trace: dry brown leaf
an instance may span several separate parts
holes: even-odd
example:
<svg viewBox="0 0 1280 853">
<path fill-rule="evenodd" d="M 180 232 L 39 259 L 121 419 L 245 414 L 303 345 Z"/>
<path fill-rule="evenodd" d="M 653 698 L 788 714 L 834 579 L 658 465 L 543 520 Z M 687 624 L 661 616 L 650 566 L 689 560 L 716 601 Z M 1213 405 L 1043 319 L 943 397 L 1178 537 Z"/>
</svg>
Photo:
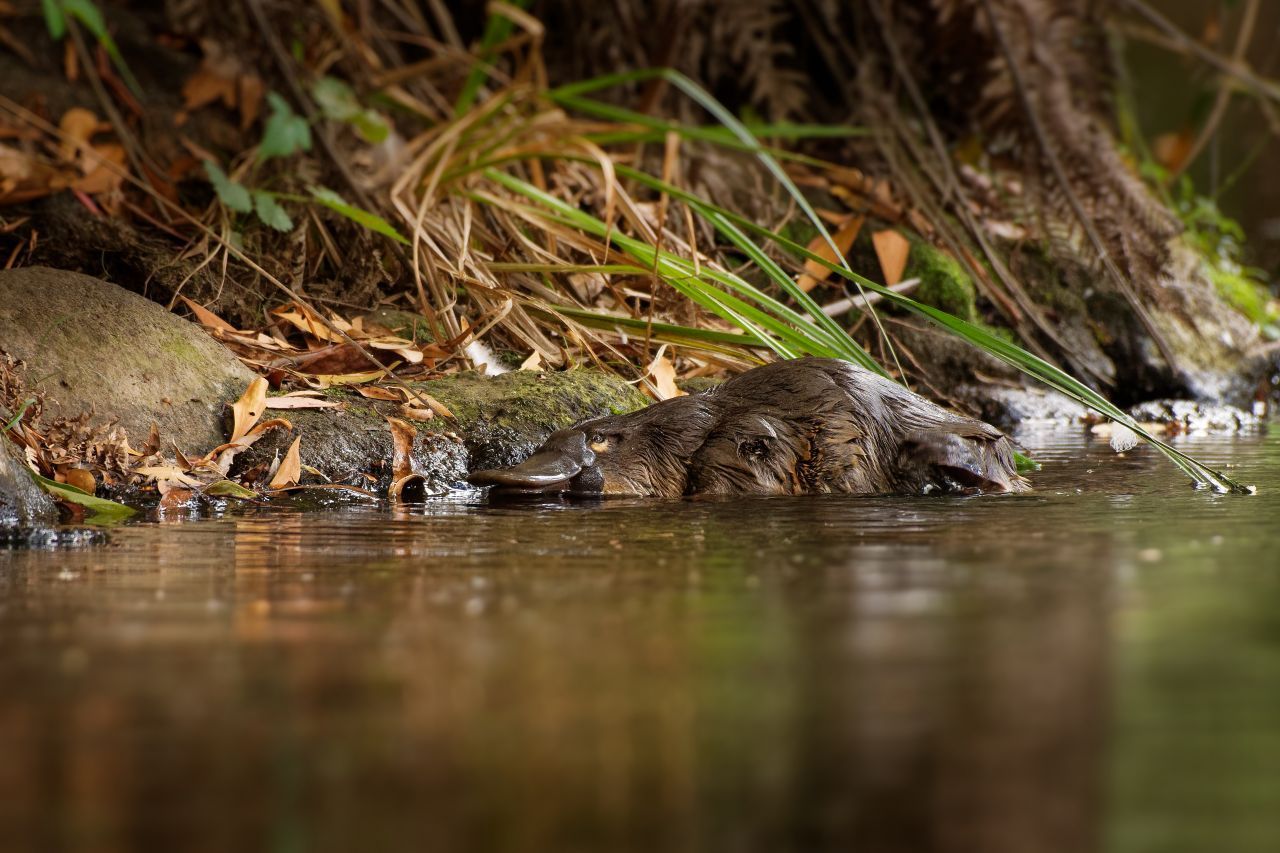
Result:
<svg viewBox="0 0 1280 853">
<path fill-rule="evenodd" d="M 110 192 L 119 188 L 123 184 L 126 155 L 124 147 L 114 143 L 92 146 L 95 156 L 86 155 L 84 159 L 85 176 L 74 182 L 72 187 L 85 193 L 96 195 Z"/>
<path fill-rule="evenodd" d="M 393 439 L 392 478 L 400 478 L 411 472 L 413 441 L 417 434 L 416 429 L 413 425 L 399 418 L 386 417 Z"/>
<path fill-rule="evenodd" d="M 76 180 L 76 176 L 11 147 L 0 145 L 0 205 L 22 203 L 60 191 L 71 185 Z"/>
<path fill-rule="evenodd" d="M 297 436 L 289 447 L 276 472 L 268 484 L 270 489 L 278 489 L 297 484 L 301 476 L 300 445 L 301 436 Z"/>
<path fill-rule="evenodd" d="M 541 351 L 535 350 L 520 364 L 520 370 L 537 371 L 541 369 L 542 361 Z"/>
<path fill-rule="evenodd" d="M 195 489 L 201 489 L 205 484 L 198 479 L 172 465 L 159 465 L 155 466 L 143 466 L 134 469 L 132 473 L 153 479 L 161 486 L 179 485 Z"/>
<path fill-rule="evenodd" d="M 253 75 L 244 75 L 239 78 L 239 107 L 241 115 L 240 130 L 246 130 L 253 125 L 259 115 L 265 87 L 261 79 Z"/>
<path fill-rule="evenodd" d="M 333 400 L 319 399 L 311 397 L 287 395 L 278 397 L 269 397 L 266 401 L 266 408 L 274 410 L 321 409 L 338 408 L 342 406 L 341 402 Z"/>
<path fill-rule="evenodd" d="M 416 401 L 425 403 L 435 414 L 441 417 L 452 420 L 457 420 L 449 408 L 432 396 L 421 389 L 414 389 L 413 398 L 410 402 Z"/>
<path fill-rule="evenodd" d="M 190 489 L 168 485 L 161 488 L 162 497 L 159 503 L 159 509 L 162 511 L 180 508 L 194 497 L 195 492 Z"/>
<path fill-rule="evenodd" d="M 211 464 L 213 469 L 225 476 L 229 470 L 234 457 L 252 445 L 268 431 L 275 428 L 292 429 L 292 424 L 284 418 L 275 418 L 260 423 L 254 427 L 245 435 L 217 447 L 199 461 Z"/>
<path fill-rule="evenodd" d="M 234 108 L 237 102 L 237 80 L 233 77 L 225 76 L 214 69 L 207 60 L 186 82 L 182 88 L 184 106 L 186 110 L 193 111 L 220 99 L 227 108 Z"/>
<path fill-rule="evenodd" d="M 415 427 L 409 422 L 399 418 L 387 417 L 393 440 L 392 473 L 392 481 L 388 490 L 388 498 L 393 501 L 398 501 L 406 485 L 415 481 L 422 481 L 422 476 L 413 472 L 412 448 L 417 433 Z"/>
<path fill-rule="evenodd" d="M 231 441 L 233 442 L 245 436 L 265 411 L 265 404 L 268 387 L 266 379 L 262 377 L 256 377 L 250 384 L 243 396 L 232 406 L 234 415 L 233 426 Z"/>
<path fill-rule="evenodd" d="M 393 338 L 367 339 L 366 345 L 374 349 L 392 351 L 403 358 L 408 364 L 420 364 L 423 359 L 423 352 L 411 342 L 403 339 Z"/>
<path fill-rule="evenodd" d="M 320 340 L 339 344 L 345 340 L 342 335 L 330 329 L 328 324 L 314 312 L 301 305 L 296 303 L 271 310 L 273 316 L 290 324 L 304 333 Z M 329 322 L 338 329 L 343 329 L 345 322 L 333 317 Z"/>
<path fill-rule="evenodd" d="M 62 478 L 64 482 L 91 495 L 95 493 L 97 485 L 93 474 L 89 471 L 82 468 L 71 467 L 64 470 Z"/>
<path fill-rule="evenodd" d="M 825 239 L 820 235 L 810 242 L 808 250 L 834 264 L 838 264 L 841 258 L 848 254 L 865 221 L 865 216 L 851 216 L 846 219 L 832 237 L 841 257 L 837 257 Z M 797 280 L 798 287 L 807 292 L 827 279 L 831 273 L 826 267 L 814 260 L 807 260 L 804 265 L 804 272 Z"/>
<path fill-rule="evenodd" d="M 872 236 L 873 243 L 886 285 L 893 286 L 901 281 L 906 266 L 910 248 L 910 241 L 896 230 L 888 229 L 875 232 Z"/>
<path fill-rule="evenodd" d="M 73 107 L 64 113 L 59 122 L 59 128 L 63 136 L 63 140 L 60 145 L 60 154 L 63 160 L 70 162 L 78 161 L 79 146 L 88 144 L 94 134 L 104 127 L 94 113 L 81 107 Z"/>
<path fill-rule="evenodd" d="M 212 312 L 185 296 L 179 297 L 196 318 L 199 323 L 207 328 L 231 332 L 239 332 L 233 326 Z"/>
<path fill-rule="evenodd" d="M 430 408 L 414 408 L 407 404 L 402 404 L 398 409 L 399 413 L 404 417 L 410 420 L 417 421 L 426 421 L 434 419 L 435 414 Z"/>
<path fill-rule="evenodd" d="M 313 387 L 321 389 L 341 385 L 361 385 L 376 381 L 387 375 L 388 369 L 354 373 L 334 374 L 318 374 L 305 376 L 307 383 Z"/>
<path fill-rule="evenodd" d="M 398 402 L 404 399 L 403 391 L 397 388 L 386 388 L 379 386 L 366 386 L 357 387 L 357 393 L 367 398 L 388 401 L 394 401 Z"/>
<path fill-rule="evenodd" d="M 667 344 L 663 344 L 659 349 L 652 362 L 648 365 L 647 374 L 652 380 L 656 396 L 660 400 L 666 400 L 686 394 L 678 388 L 675 382 L 675 369 L 672 360 L 666 357 Z"/>
</svg>

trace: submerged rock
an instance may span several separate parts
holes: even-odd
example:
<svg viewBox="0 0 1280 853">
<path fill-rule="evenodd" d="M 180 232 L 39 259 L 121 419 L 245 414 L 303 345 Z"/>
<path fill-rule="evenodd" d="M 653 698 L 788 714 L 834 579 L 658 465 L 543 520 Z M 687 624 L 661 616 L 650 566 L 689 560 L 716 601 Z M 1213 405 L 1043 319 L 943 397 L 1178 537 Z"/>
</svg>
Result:
<svg viewBox="0 0 1280 853">
<path fill-rule="evenodd" d="M 29 365 L 29 375 L 40 378 L 33 388 L 45 394 L 47 413 L 70 418 L 91 410 L 104 420 L 117 419 L 137 446 L 146 439 L 154 422 L 166 443 L 171 442 L 187 453 L 202 453 L 223 441 L 222 407 L 242 393 L 255 375 L 198 326 L 121 287 L 78 273 L 35 267 L 0 271 L 0 348 Z"/>
<path fill-rule="evenodd" d="M 1078 424 L 1088 418 L 1090 412 L 1085 406 L 1052 389 L 1040 387 L 976 386 L 963 386 L 957 390 L 957 395 L 974 403 L 985 419 L 995 424 L 1008 429 Z"/>
<path fill-rule="evenodd" d="M 1140 404 L 1130 409 L 1130 414 L 1141 423 L 1155 423 L 1164 426 L 1167 432 L 1178 434 L 1213 435 L 1233 434 L 1261 429 L 1265 423 L 1265 418 L 1231 405 L 1204 403 L 1188 400 L 1156 400 Z"/>
</svg>

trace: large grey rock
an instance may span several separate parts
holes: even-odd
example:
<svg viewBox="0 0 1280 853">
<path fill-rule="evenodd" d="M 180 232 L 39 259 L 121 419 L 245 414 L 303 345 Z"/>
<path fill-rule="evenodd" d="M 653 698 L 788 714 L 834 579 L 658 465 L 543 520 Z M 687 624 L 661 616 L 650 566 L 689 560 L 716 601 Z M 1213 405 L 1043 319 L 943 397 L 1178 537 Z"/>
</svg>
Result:
<svg viewBox="0 0 1280 853">
<path fill-rule="evenodd" d="M 105 418 L 117 418 L 136 446 L 146 439 L 154 421 L 164 439 L 188 453 L 202 453 L 223 442 L 223 404 L 240 396 L 254 375 L 224 348 L 195 325 L 118 286 L 82 274 L 37 267 L 0 271 L 0 348 L 27 363 L 30 376 L 39 378 L 35 387 L 46 395 L 48 412 L 71 417 L 92 409 Z"/>
<path fill-rule="evenodd" d="M 59 517 L 56 507 L 52 500 L 33 480 L 21 458 L 19 449 L 11 442 L 0 436 L 0 531 L 10 528 L 26 528 L 57 523 Z M 0 534 L 0 542 L 5 540 Z"/>
</svg>

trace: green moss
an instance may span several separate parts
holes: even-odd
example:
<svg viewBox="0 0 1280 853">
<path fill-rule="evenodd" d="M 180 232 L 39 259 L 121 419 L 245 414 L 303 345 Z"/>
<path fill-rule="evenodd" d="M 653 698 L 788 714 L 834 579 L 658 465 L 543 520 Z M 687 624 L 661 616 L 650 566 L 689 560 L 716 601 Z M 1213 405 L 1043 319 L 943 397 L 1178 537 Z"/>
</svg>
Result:
<svg viewBox="0 0 1280 853">
<path fill-rule="evenodd" d="M 639 391 L 618 377 L 596 371 L 576 370 L 559 373 L 542 373 L 531 371 L 515 371 L 495 377 L 486 377 L 476 372 L 464 372 L 421 383 L 422 388 L 449 408 L 462 428 L 469 428 L 482 422 L 488 425 L 523 431 L 530 429 L 559 429 L 591 416 L 604 413 L 621 414 L 643 407 L 649 402 Z"/>
<path fill-rule="evenodd" d="M 1263 325 L 1278 319 L 1271 303 L 1270 295 L 1265 286 L 1242 273 L 1233 272 L 1218 264 L 1206 263 L 1209 277 L 1222 297 L 1239 312 L 1256 324 Z"/>
<path fill-rule="evenodd" d="M 977 318 L 976 305 L 976 289 L 972 280 L 959 263 L 949 255 L 926 243 L 917 241 L 913 243 L 905 273 L 906 278 L 919 278 L 920 282 L 914 296 L 917 300 L 972 322 Z"/>
<path fill-rule="evenodd" d="M 1189 179 L 1184 176 L 1180 183 L 1175 207 L 1187 228 L 1184 234 L 1185 241 L 1199 253 L 1205 264 L 1206 273 L 1223 299 L 1237 311 L 1261 328 L 1268 338 L 1280 334 L 1280 313 L 1265 282 L 1265 272 L 1248 268 L 1243 262 L 1245 233 L 1238 223 L 1221 213 L 1214 200 L 1197 194 Z"/>
<path fill-rule="evenodd" d="M 783 237 L 802 246 L 806 246 L 820 234 L 816 227 L 808 220 L 801 216 L 795 216 L 788 220 L 778 232 Z"/>
<path fill-rule="evenodd" d="M 204 367 L 208 361 L 208 354 L 202 352 L 186 337 L 179 335 L 173 335 L 167 342 L 165 350 L 171 364 L 175 363 L 188 366 Z"/>
</svg>

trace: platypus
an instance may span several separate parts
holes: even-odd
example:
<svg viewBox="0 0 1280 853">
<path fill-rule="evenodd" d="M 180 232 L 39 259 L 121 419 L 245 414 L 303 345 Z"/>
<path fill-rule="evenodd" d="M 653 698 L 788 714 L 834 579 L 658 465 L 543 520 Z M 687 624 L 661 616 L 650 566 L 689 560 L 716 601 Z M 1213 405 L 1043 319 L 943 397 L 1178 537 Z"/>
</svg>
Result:
<svg viewBox="0 0 1280 853">
<path fill-rule="evenodd" d="M 757 495 L 1018 492 L 1030 487 L 1017 472 L 1011 440 L 989 424 L 948 411 L 896 383 L 850 363 L 834 359 L 804 358 L 757 367 L 702 393 L 670 399 L 629 414 L 592 419 L 551 435 L 526 461 L 511 468 L 477 471 L 468 478 L 473 485 L 494 487 L 495 491 L 675 497 L 702 495 Z"/>
</svg>

